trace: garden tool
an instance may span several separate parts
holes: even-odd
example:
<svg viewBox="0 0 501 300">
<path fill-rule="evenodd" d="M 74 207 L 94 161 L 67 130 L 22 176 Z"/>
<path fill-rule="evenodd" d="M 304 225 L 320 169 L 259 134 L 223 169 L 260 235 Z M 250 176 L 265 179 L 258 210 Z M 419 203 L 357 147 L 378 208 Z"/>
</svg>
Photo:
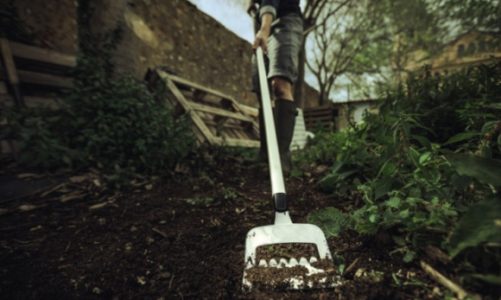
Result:
<svg viewBox="0 0 501 300">
<path fill-rule="evenodd" d="M 314 245 L 317 251 L 318 257 L 322 262 L 328 261 L 332 265 L 332 256 L 325 236 L 320 228 L 312 224 L 305 224 L 293 223 L 289 214 L 279 151 L 266 74 L 262 49 L 259 47 L 256 52 L 257 58 L 263 109 L 267 146 L 269 169 L 271 179 L 272 197 L 274 204 L 275 217 L 274 224 L 252 228 L 247 235 L 245 253 L 245 267 L 243 277 L 243 290 L 251 290 L 254 285 L 251 274 L 261 271 L 268 272 L 269 268 L 282 269 L 277 271 L 283 271 L 287 268 L 300 268 L 304 272 L 300 275 L 292 275 L 287 278 L 280 277 L 279 282 L 269 282 L 275 287 L 283 287 L 287 289 L 300 289 L 338 286 L 338 281 L 331 276 L 321 276 L 328 273 L 316 264 L 318 260 L 316 257 L 304 257 L 285 259 L 286 258 L 255 261 L 258 247 L 267 247 L 277 244 L 289 244 L 293 247 L 303 243 Z M 285 274 L 292 274 L 297 272 L 285 272 Z"/>
</svg>

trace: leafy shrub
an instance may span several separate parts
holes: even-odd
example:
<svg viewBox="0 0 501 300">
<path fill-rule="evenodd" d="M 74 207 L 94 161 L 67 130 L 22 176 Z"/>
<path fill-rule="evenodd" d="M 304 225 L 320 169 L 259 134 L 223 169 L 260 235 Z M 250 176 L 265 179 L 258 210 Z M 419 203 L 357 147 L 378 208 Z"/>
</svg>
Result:
<svg viewBox="0 0 501 300">
<path fill-rule="evenodd" d="M 194 139 L 186 118 L 175 119 L 161 97 L 157 97 L 149 92 L 145 84 L 126 74 L 114 74 L 113 53 L 122 34 L 121 25 L 106 33 L 97 35 L 92 32 L 90 21 L 95 10 L 93 1 L 80 0 L 78 14 L 79 28 L 80 54 L 75 72 L 74 88 L 65 95 L 59 111 L 22 109 L 8 112 L 9 124 L 8 130 L 4 134 L 19 141 L 21 150 L 19 162 L 32 167 L 55 168 L 63 166 L 78 167 L 97 167 L 114 179 L 125 178 L 134 173 L 149 174 L 162 174 L 172 169 L 178 161 L 184 159 L 194 147 Z"/>
<path fill-rule="evenodd" d="M 499 195 L 498 190 L 501 180 L 501 109 L 499 96 L 501 92 L 501 64 L 489 66 L 481 66 L 443 78 L 424 76 L 410 78 L 407 85 L 388 92 L 377 115 L 367 115 L 362 123 L 343 132 L 320 134 L 298 159 L 304 164 L 318 163 L 331 165 L 330 172 L 320 180 L 318 185 L 323 191 L 345 197 L 348 191 L 356 190 L 362 201 L 343 216 L 350 219 L 342 228 L 353 228 L 361 234 L 371 235 L 381 230 L 388 230 L 397 234 L 394 239 L 405 242 L 397 243 L 400 249 L 419 248 L 431 243 L 449 250 L 452 257 L 486 243 L 498 243 L 501 231 L 496 222 L 499 217 Z M 341 228 L 335 219 L 339 220 L 340 211 L 329 209 L 311 215 L 310 219 L 320 224 L 330 232 L 338 232 Z M 411 261 L 417 252 L 406 251 L 405 261 Z M 486 210 L 490 210 L 490 214 L 481 214 Z M 496 270 L 500 271 L 501 265 L 497 264 Z"/>
<path fill-rule="evenodd" d="M 15 141 L 18 147 L 19 155 L 18 159 L 19 163 L 29 167 L 40 167 L 46 169 L 51 168 L 69 166 L 76 157 L 77 153 L 71 150 L 58 133 L 61 116 L 53 111 L 41 108 L 20 109 L 15 108 L 3 111 L 7 120 L 8 126 L 3 128 L 2 136 Z"/>
<path fill-rule="evenodd" d="M 20 163 L 33 167 L 52 168 L 64 166 L 87 167 L 97 167 L 106 173 L 139 172 L 146 174 L 159 173 L 172 169 L 176 163 L 187 155 L 195 144 L 188 124 L 184 118 L 174 120 L 169 109 L 162 103 L 158 103 L 144 84 L 128 76 L 122 76 L 108 81 L 96 81 L 94 85 L 89 86 L 78 83 L 66 98 L 61 111 L 40 110 L 18 110 L 10 113 L 9 135 L 19 141 L 20 149 Z"/>
<path fill-rule="evenodd" d="M 168 108 L 162 103 L 157 103 L 154 96 L 148 91 L 144 84 L 128 76 L 121 76 L 111 80 L 95 81 L 93 86 L 80 82 L 68 97 L 68 105 L 65 117 L 68 121 L 67 134 L 74 137 L 71 141 L 71 146 L 82 150 L 85 154 L 85 162 L 107 169 L 126 170 L 153 173 L 172 168 L 176 162 L 186 156 L 194 144 L 190 129 L 184 119 L 174 120 Z"/>
</svg>

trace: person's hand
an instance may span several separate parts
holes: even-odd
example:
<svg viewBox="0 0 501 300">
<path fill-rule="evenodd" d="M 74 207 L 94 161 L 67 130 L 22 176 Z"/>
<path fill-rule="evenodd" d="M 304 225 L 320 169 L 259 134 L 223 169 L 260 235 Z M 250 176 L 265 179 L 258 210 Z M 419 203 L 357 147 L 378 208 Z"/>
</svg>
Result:
<svg viewBox="0 0 501 300">
<path fill-rule="evenodd" d="M 257 48 L 260 47 L 261 47 L 264 53 L 267 54 L 267 42 L 270 34 L 270 30 L 266 28 L 262 28 L 257 32 L 253 45 L 253 49 L 255 52 Z"/>
</svg>

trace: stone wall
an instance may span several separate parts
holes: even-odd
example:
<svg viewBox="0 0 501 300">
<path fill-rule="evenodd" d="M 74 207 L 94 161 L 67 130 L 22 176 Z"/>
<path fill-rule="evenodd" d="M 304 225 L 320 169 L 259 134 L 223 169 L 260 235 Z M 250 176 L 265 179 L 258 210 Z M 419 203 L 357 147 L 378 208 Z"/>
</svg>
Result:
<svg viewBox="0 0 501 300">
<path fill-rule="evenodd" d="M 96 28 L 102 32 L 111 29 L 118 24 L 123 24 L 124 29 L 124 37 L 119 47 L 116 57 L 116 65 L 120 70 L 132 72 L 138 77 L 143 76 L 148 68 L 164 66 L 176 74 L 189 80 L 223 92 L 232 96 L 241 103 L 252 106 L 257 106 L 257 101 L 254 95 L 250 90 L 251 86 L 250 72 L 251 68 L 251 45 L 226 28 L 213 18 L 198 10 L 196 6 L 185 0 L 172 0 L 168 1 L 160 0 L 102 0 L 98 5 L 96 18 L 93 22 Z M 310 106 L 318 99 L 317 92 L 307 85 L 305 91 L 305 98 Z"/>
<path fill-rule="evenodd" d="M 3 5 L 8 5 L 13 4 L 19 18 L 23 22 L 22 27 L 32 39 L 31 44 L 65 53 L 73 54 L 77 52 L 78 44 L 77 17 L 77 0 L 72 0 L 0 0 Z"/>
<path fill-rule="evenodd" d="M 172 0 L 168 1 L 160 0 L 103 0 L 96 3 L 96 14 L 93 22 L 95 29 L 104 32 L 120 25 L 124 27 L 124 35 L 115 56 L 115 62 L 118 69 L 122 72 L 130 72 L 139 78 L 143 77 L 148 68 L 164 66 L 179 76 L 224 92 L 249 105 L 255 105 L 254 96 L 249 92 L 250 82 L 250 67 L 251 51 L 249 43 L 232 33 L 212 18 L 200 11 L 193 5 L 185 0 Z"/>
<path fill-rule="evenodd" d="M 238 101 L 251 106 L 258 106 L 254 94 L 250 92 L 251 82 L 250 76 L 251 66 L 251 44 L 240 38 L 211 17 L 200 11 L 192 4 L 186 0 L 91 0 L 95 9 L 91 22 L 93 33 L 104 34 L 120 26 L 123 30 L 123 37 L 114 56 L 117 72 L 122 73 L 129 72 L 139 79 L 143 78 L 148 68 L 164 66 L 174 73 L 191 81 L 202 84 L 232 96 Z M 78 44 L 77 35 L 77 0 L 0 0 L 14 2 L 20 18 L 35 38 L 34 44 L 63 52 L 75 52 Z M 315 106 L 319 94 L 309 86 L 305 86 L 305 107 Z"/>
</svg>

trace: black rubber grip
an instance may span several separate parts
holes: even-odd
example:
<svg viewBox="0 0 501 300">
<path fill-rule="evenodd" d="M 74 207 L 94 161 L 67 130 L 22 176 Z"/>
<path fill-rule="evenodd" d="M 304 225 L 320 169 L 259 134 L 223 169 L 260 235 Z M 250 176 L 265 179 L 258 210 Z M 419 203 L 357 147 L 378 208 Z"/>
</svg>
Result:
<svg viewBox="0 0 501 300">
<path fill-rule="evenodd" d="M 286 194 L 284 193 L 277 193 L 273 195 L 273 199 L 276 213 L 277 212 L 284 212 L 288 210 Z"/>
</svg>

